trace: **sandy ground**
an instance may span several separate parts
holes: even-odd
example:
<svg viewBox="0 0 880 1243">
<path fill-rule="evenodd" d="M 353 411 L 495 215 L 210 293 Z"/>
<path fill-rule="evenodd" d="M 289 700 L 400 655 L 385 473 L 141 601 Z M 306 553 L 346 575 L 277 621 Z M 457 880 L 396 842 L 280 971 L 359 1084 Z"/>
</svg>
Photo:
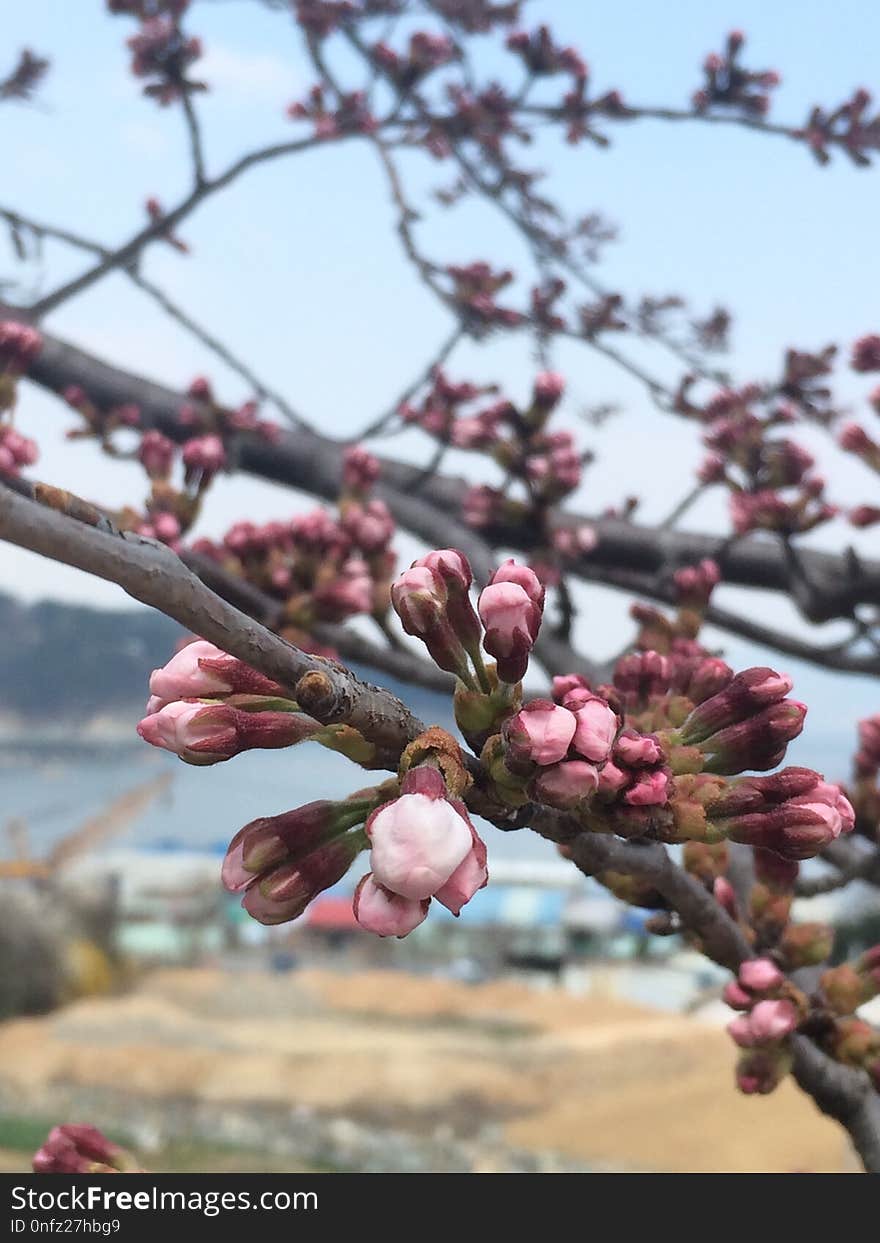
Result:
<svg viewBox="0 0 880 1243">
<path fill-rule="evenodd" d="M 664 1015 L 605 998 L 576 998 L 505 982 L 473 986 L 376 971 L 347 976 L 314 971 L 279 977 L 255 973 L 230 974 L 209 970 L 157 971 L 124 997 L 81 1001 L 47 1018 L 10 1021 L 0 1026 L 0 1086 L 27 1111 L 28 1100 L 55 1083 L 98 1089 L 126 1086 L 134 1098 L 189 1098 L 226 1103 L 307 1105 L 318 1110 L 423 1134 L 442 1124 L 465 1137 L 488 1125 L 511 1146 L 614 1167 L 677 1171 L 835 1171 L 855 1168 L 844 1136 L 790 1083 L 766 1099 L 745 1099 L 732 1088 L 733 1047 L 725 1034 L 688 1018 Z"/>
</svg>

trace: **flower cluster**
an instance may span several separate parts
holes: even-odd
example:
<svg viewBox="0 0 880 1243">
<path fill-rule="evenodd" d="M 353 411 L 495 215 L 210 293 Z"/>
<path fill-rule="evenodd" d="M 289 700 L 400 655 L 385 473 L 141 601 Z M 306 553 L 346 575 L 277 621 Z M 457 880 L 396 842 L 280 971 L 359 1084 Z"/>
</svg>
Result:
<svg viewBox="0 0 880 1243">
<path fill-rule="evenodd" d="M 376 43 L 370 50 L 374 61 L 401 91 L 407 91 L 433 71 L 459 58 L 460 54 L 451 38 L 445 35 L 439 35 L 424 31 L 416 31 L 410 36 L 407 54 L 398 54 L 385 42 Z"/>
<path fill-rule="evenodd" d="M 869 152 L 880 150 L 880 111 L 876 111 L 872 117 L 868 114 L 873 100 L 870 92 L 864 89 L 857 89 L 850 98 L 836 108 L 827 111 L 818 105 L 812 109 L 805 126 L 798 135 L 805 140 L 811 152 L 820 164 L 827 164 L 830 160 L 829 146 L 839 146 L 857 166 L 865 167 L 870 164 Z"/>
<path fill-rule="evenodd" d="M 704 426 L 703 442 L 708 451 L 697 474 L 704 485 L 721 484 L 728 488 L 731 520 L 737 535 L 757 530 L 771 530 L 787 535 L 802 534 L 833 518 L 838 511 L 825 497 L 826 481 L 816 473 L 813 456 L 790 437 L 773 434 L 800 420 L 800 410 L 809 405 L 811 414 L 818 394 L 809 383 L 816 376 L 816 368 L 807 368 L 797 353 L 790 350 L 786 363 L 787 377 L 776 391 L 787 395 L 780 401 L 756 385 L 722 389 L 703 405 L 694 404 L 689 395 L 693 377 L 687 377 L 678 391 L 676 407 L 680 414 L 699 420 Z"/>
<path fill-rule="evenodd" d="M 396 531 L 394 520 L 385 503 L 369 494 L 380 470 L 378 460 L 357 445 L 346 449 L 338 517 L 321 507 L 286 521 L 274 521 L 261 525 L 243 521 L 233 524 L 219 545 L 203 538 L 192 543 L 193 550 L 218 562 L 224 569 L 283 602 L 283 634 L 303 648 L 319 650 L 310 634 L 316 622 L 340 622 L 358 614 L 371 614 L 380 619 L 387 612 L 396 556 L 390 544 Z"/>
<path fill-rule="evenodd" d="M 18 476 L 23 468 L 32 465 L 38 460 L 39 452 L 36 442 L 17 430 L 12 421 L 18 396 L 18 380 L 25 374 L 42 347 L 42 337 L 36 329 L 16 321 L 0 321 L 0 475 Z"/>
<path fill-rule="evenodd" d="M 729 1006 L 743 1013 L 728 1025 L 728 1032 L 742 1052 L 736 1070 L 737 1087 L 745 1094 L 767 1094 L 775 1089 L 791 1068 L 791 1057 L 786 1040 L 798 1027 L 804 1016 L 797 1003 L 798 993 L 788 985 L 783 974 L 771 960 L 764 958 L 746 960 L 740 967 L 736 981 L 726 987 L 724 996 Z"/>
<path fill-rule="evenodd" d="M 154 427 L 141 431 L 143 420 L 140 408 L 133 403 L 102 410 L 80 386 L 70 386 L 63 393 L 65 400 L 81 416 L 84 426 L 67 433 L 70 438 L 96 438 L 110 456 L 130 456 L 117 446 L 116 433 L 138 431 L 141 437 L 134 455 L 141 462 L 150 482 L 150 491 L 142 511 L 128 506 L 116 515 L 116 524 L 179 549 L 182 536 L 190 531 L 199 514 L 204 495 L 219 473 L 227 468 L 236 436 L 247 432 L 271 441 L 279 436 L 278 425 L 260 418 L 256 402 L 248 401 L 235 410 L 219 405 L 208 380 L 201 376 L 191 381 L 178 418 L 189 434 L 180 446 Z M 179 487 L 172 478 L 179 454 L 183 477 Z"/>
<path fill-rule="evenodd" d="M 485 693 L 493 687 L 483 661 L 481 648 L 495 659 L 494 675 L 499 682 L 514 686 L 523 678 L 542 620 L 545 590 L 533 571 L 510 560 L 499 568 L 478 598 L 479 618 L 468 595 L 474 578 L 467 558 L 456 549 L 435 551 L 418 560 L 396 580 L 391 589 L 391 600 L 406 633 L 422 640 L 437 666 L 454 674 L 465 687 Z"/>
<path fill-rule="evenodd" d="M 485 261 L 476 261 L 467 265 L 448 265 L 446 270 L 453 283 L 452 298 L 461 309 L 477 326 L 498 324 L 512 326 L 522 322 L 522 313 L 499 305 L 496 300 L 496 294 L 512 282 L 515 276 L 511 270 L 496 271 Z"/>
<path fill-rule="evenodd" d="M 150 696 L 137 733 L 150 745 L 169 751 L 191 765 L 207 766 L 225 761 L 247 750 L 287 748 L 309 738 L 360 762 L 369 762 L 374 750 L 357 731 L 345 725 L 325 726 L 299 710 L 291 691 L 269 680 L 239 660 L 201 639 L 185 645 L 166 666 L 153 672 L 150 679 Z"/>
<path fill-rule="evenodd" d="M 359 91 L 341 95 L 337 99 L 335 108 L 328 107 L 325 98 L 325 88 L 318 84 L 310 89 L 307 100 L 292 102 L 287 109 L 287 116 L 292 120 L 309 120 L 313 123 L 315 136 L 324 139 L 336 138 L 343 134 L 356 133 L 368 134 L 375 131 L 377 123 L 369 108 L 365 92 Z"/>
<path fill-rule="evenodd" d="M 740 64 L 740 54 L 745 43 L 745 37 L 741 31 L 734 30 L 728 36 L 722 54 L 710 53 L 702 64 L 706 82 L 691 98 L 696 111 L 703 112 L 714 106 L 723 106 L 737 109 L 747 114 L 760 117 L 766 115 L 770 107 L 770 91 L 780 84 L 781 78 L 776 70 L 768 70 L 758 72 L 747 70 Z"/>
<path fill-rule="evenodd" d="M 108 7 L 112 13 L 137 17 L 141 23 L 139 31 L 126 41 L 131 54 L 131 72 L 136 78 L 149 79 L 143 93 L 163 105 L 176 101 L 186 94 L 207 89 L 205 85 L 188 77 L 191 66 L 202 56 L 201 40 L 188 36 L 181 30 L 180 21 L 189 6 L 189 0 L 163 0 L 159 5 L 147 0 L 108 0 Z"/>
<path fill-rule="evenodd" d="M 560 73 L 567 73 L 578 79 L 586 79 L 588 71 L 587 66 L 576 49 L 570 46 L 561 47 L 556 44 L 548 26 L 542 25 L 531 32 L 520 30 L 512 32 L 507 38 L 506 43 L 508 49 L 517 54 L 530 74 L 537 76 L 548 76 Z"/>
<path fill-rule="evenodd" d="M 277 816 L 260 818 L 242 828 L 231 841 L 222 869 L 223 883 L 230 892 L 243 893 L 242 904 L 251 916 L 267 926 L 296 919 L 319 894 L 344 878 L 361 852 L 369 851 L 369 870 L 361 879 L 353 896 L 353 913 L 359 925 L 380 936 L 404 937 L 424 921 L 433 898 L 456 915 L 488 881 L 485 846 L 475 830 L 460 795 L 466 783 L 460 750 L 448 734 L 434 728 L 414 741 L 401 759 L 399 778 L 355 793 L 340 802 L 317 801 Z"/>
</svg>

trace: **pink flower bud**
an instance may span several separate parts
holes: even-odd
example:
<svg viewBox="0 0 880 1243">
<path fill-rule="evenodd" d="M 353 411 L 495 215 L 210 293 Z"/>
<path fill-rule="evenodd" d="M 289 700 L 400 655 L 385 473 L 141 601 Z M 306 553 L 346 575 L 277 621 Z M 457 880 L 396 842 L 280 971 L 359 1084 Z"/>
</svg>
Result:
<svg viewBox="0 0 880 1243">
<path fill-rule="evenodd" d="M 496 659 L 499 678 L 504 682 L 516 683 L 523 677 L 528 666 L 528 659 L 541 623 L 542 606 L 537 604 L 529 590 L 518 582 L 493 579 L 492 583 L 479 596 L 478 607 L 486 632 L 483 642 L 485 650 Z M 543 587 L 540 587 L 540 597 L 543 602 Z M 539 580 L 532 574 L 536 585 Z"/>
<path fill-rule="evenodd" d="M 434 894 L 434 898 L 449 910 L 457 917 L 464 905 L 468 903 L 478 891 L 488 884 L 487 853 L 485 845 L 471 825 L 472 843 L 471 849 L 450 877 Z"/>
<path fill-rule="evenodd" d="M 170 473 L 176 448 L 175 444 L 168 438 L 156 430 L 148 430 L 142 437 L 138 453 L 138 458 L 151 479 L 166 479 Z"/>
<path fill-rule="evenodd" d="M 179 520 L 174 514 L 165 511 L 154 514 L 152 525 L 155 532 L 155 538 L 166 544 L 173 545 L 180 538 L 181 528 Z"/>
<path fill-rule="evenodd" d="M 342 879 L 364 846 L 362 833 L 346 835 L 328 842 L 307 854 L 298 861 L 276 867 L 246 889 L 241 906 L 256 920 L 265 925 L 272 926 L 291 921 L 299 916 L 316 896 Z"/>
<path fill-rule="evenodd" d="M 613 762 L 607 761 L 599 771 L 598 792 L 604 797 L 611 798 L 627 785 L 629 781 L 629 774 L 620 769 Z"/>
<path fill-rule="evenodd" d="M 376 481 L 380 472 L 380 465 L 378 459 L 372 454 L 361 446 L 351 446 L 345 450 L 343 461 L 343 483 L 346 488 L 356 491 L 367 492 Z"/>
<path fill-rule="evenodd" d="M 552 681 L 552 691 L 553 699 L 559 703 L 563 703 L 566 697 L 571 691 L 576 689 L 585 690 L 592 693 L 588 680 L 581 675 L 571 674 L 555 676 Z"/>
<path fill-rule="evenodd" d="M 757 1043 L 750 1020 L 750 1016 L 742 1015 L 727 1023 L 727 1032 L 738 1046 L 742 1048 L 750 1048 Z"/>
<path fill-rule="evenodd" d="M 371 865 L 376 883 L 405 898 L 421 900 L 432 896 L 447 883 L 473 847 L 473 831 L 469 819 L 448 800 L 445 783 L 437 770 L 425 768 L 409 772 L 404 782 L 401 796 L 373 812 L 367 821 L 366 831 L 371 847 Z"/>
<path fill-rule="evenodd" d="M 447 593 L 437 574 L 426 566 L 413 566 L 398 577 L 391 589 L 392 604 L 400 619 L 405 633 L 424 639 L 443 619 Z"/>
<path fill-rule="evenodd" d="M 590 800 L 599 787 L 600 775 L 596 767 L 584 761 L 574 760 L 562 762 L 541 770 L 536 776 L 532 786 L 533 795 L 536 801 L 564 810 L 573 810 Z"/>
<path fill-rule="evenodd" d="M 649 735 L 643 735 L 632 729 L 626 729 L 619 735 L 614 744 L 614 755 L 616 760 L 632 767 L 654 765 L 663 761 L 663 751 L 656 737 Z"/>
<path fill-rule="evenodd" d="M 780 999 L 778 1000 L 764 1000 L 757 1003 L 749 1015 L 749 1023 L 754 1043 L 759 1044 L 775 1043 L 789 1035 L 798 1025 L 799 1018 L 797 1008 L 788 1000 Z"/>
<path fill-rule="evenodd" d="M 150 692 L 159 702 L 159 706 L 178 700 L 240 693 L 278 697 L 285 697 L 284 689 L 249 666 L 203 639 L 188 644 L 175 654 L 167 664 L 151 674 L 149 685 Z"/>
<path fill-rule="evenodd" d="M 619 724 L 618 717 L 604 700 L 597 696 L 593 696 L 582 702 L 574 712 L 577 724 L 573 742 L 574 749 L 586 759 L 598 763 L 607 759 L 610 755 Z"/>
<path fill-rule="evenodd" d="M 417 900 L 405 898 L 382 887 L 371 874 L 367 874 L 360 882 L 354 895 L 353 908 L 355 919 L 365 929 L 381 937 L 394 936 L 402 939 L 423 922 L 430 906 L 430 899 Z"/>
<path fill-rule="evenodd" d="M 780 702 L 793 688 L 792 678 L 762 667 L 748 669 L 737 675 L 719 692 L 696 707 L 686 720 L 681 730 L 682 740 L 689 745 L 704 741 L 720 730 L 746 719 L 763 707 Z"/>
<path fill-rule="evenodd" d="M 783 983 L 784 977 L 782 973 L 771 960 L 764 958 L 759 958 L 743 962 L 739 968 L 738 977 L 740 985 L 751 992 L 768 992 L 776 989 Z"/>
<path fill-rule="evenodd" d="M 343 513 L 341 525 L 356 546 L 364 553 L 371 554 L 386 548 L 394 535 L 395 529 L 394 520 L 386 504 L 380 500 L 372 500 L 365 504 L 355 503 L 347 505 Z"/>
<path fill-rule="evenodd" d="M 433 551 L 414 563 L 414 567 L 424 567 L 430 570 L 446 589 L 446 620 L 457 638 L 469 653 L 477 650 L 482 634 L 482 629 L 470 599 L 469 590 L 473 580 L 472 569 L 466 556 L 456 548 Z"/>
<path fill-rule="evenodd" d="M 207 765 L 227 760 L 245 750 L 288 747 L 321 730 L 320 724 L 301 713 L 268 712 L 248 713 L 224 703 L 205 704 L 197 702 L 174 701 L 143 719 L 137 727 L 139 735 L 150 744 L 171 751 L 190 764 Z"/>
<path fill-rule="evenodd" d="M 186 471 L 187 480 L 200 476 L 203 483 L 210 481 L 218 472 L 225 468 L 228 460 L 223 442 L 219 436 L 212 434 L 188 440 L 183 449 L 182 458 Z"/>
<path fill-rule="evenodd" d="M 546 410 L 552 409 L 560 400 L 565 390 L 565 379 L 557 372 L 542 372 L 536 378 L 534 385 L 534 400 L 536 405 Z"/>
<path fill-rule="evenodd" d="M 624 796 L 624 801 L 631 806 L 652 806 L 665 804 L 668 800 L 670 783 L 668 775 L 659 769 L 654 771 L 639 773 L 635 782 L 626 792 Z"/>
<path fill-rule="evenodd" d="M 512 759 L 545 766 L 555 764 L 566 756 L 578 723 L 573 713 L 549 700 L 536 700 L 529 703 L 518 713 L 506 722 L 503 731 L 504 741 Z"/>
<path fill-rule="evenodd" d="M 723 1000 L 729 1007 L 735 1010 L 745 1011 L 750 1009 L 754 1003 L 754 998 L 735 981 L 730 981 L 725 986 L 722 993 Z"/>
<path fill-rule="evenodd" d="M 227 850 L 221 872 L 221 878 L 225 888 L 231 892 L 238 892 L 280 865 L 297 863 L 307 855 L 363 818 L 362 804 L 346 800 L 339 802 L 318 800 L 277 816 L 257 818 L 243 827 L 233 838 Z"/>
</svg>

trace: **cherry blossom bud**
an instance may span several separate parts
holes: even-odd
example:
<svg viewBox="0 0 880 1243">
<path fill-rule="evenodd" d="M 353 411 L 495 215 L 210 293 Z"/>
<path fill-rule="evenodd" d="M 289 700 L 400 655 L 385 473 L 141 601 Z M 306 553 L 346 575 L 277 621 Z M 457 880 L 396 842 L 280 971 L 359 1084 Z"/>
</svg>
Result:
<svg viewBox="0 0 880 1243">
<path fill-rule="evenodd" d="M 529 567 L 518 566 L 511 560 L 501 566 L 479 596 L 478 607 L 480 616 L 486 629 L 483 645 L 486 651 L 496 659 L 499 678 L 504 682 L 515 683 L 521 680 L 527 669 L 529 656 L 540 627 L 543 609 L 544 588 Z"/>
<path fill-rule="evenodd" d="M 359 492 L 367 492 L 377 480 L 380 473 L 379 459 L 361 446 L 350 446 L 345 450 L 343 458 L 343 485 L 348 489 Z"/>
<path fill-rule="evenodd" d="M 750 1013 L 748 1020 L 755 1043 L 760 1045 L 775 1043 L 783 1039 L 797 1027 L 799 1020 L 798 1011 L 791 1001 L 783 999 L 759 1001 Z"/>
<path fill-rule="evenodd" d="M 281 864 L 295 864 L 336 836 L 363 821 L 369 809 L 369 801 L 354 799 L 338 801 L 318 800 L 277 816 L 257 818 L 243 827 L 233 838 L 227 850 L 221 873 L 222 883 L 231 893 L 247 888 L 257 877 L 264 877 Z"/>
<path fill-rule="evenodd" d="M 137 727 L 141 737 L 150 744 L 173 752 L 186 762 L 195 765 L 209 765 L 227 760 L 245 750 L 289 747 L 320 731 L 320 724 L 304 714 L 268 711 L 251 713 L 234 708 L 228 704 L 175 701 L 164 706 L 159 711 L 144 718 Z"/>
<path fill-rule="evenodd" d="M 191 439 L 183 447 L 182 458 L 185 467 L 187 483 L 196 478 L 200 478 L 203 485 L 207 483 L 220 471 L 226 467 L 227 457 L 223 442 L 219 436 L 213 434 Z"/>
<path fill-rule="evenodd" d="M 686 743 L 701 743 L 720 730 L 744 720 L 760 709 L 779 702 L 789 693 L 793 685 L 792 678 L 767 668 L 751 668 L 737 675 L 718 693 L 697 706 L 681 728 L 681 738 Z"/>
<path fill-rule="evenodd" d="M 566 756 L 578 723 L 577 719 L 573 713 L 549 700 L 535 700 L 527 704 L 514 716 L 505 723 L 502 733 L 509 758 L 516 763 L 524 762 L 544 766 L 555 764 Z"/>
<path fill-rule="evenodd" d="M 531 789 L 536 801 L 564 810 L 574 810 L 589 802 L 599 787 L 600 773 L 594 765 L 580 760 L 562 762 L 541 770 L 532 783 Z"/>
<path fill-rule="evenodd" d="M 391 593 L 392 604 L 399 617 L 406 633 L 423 639 L 441 625 L 443 621 L 447 592 L 435 572 L 426 566 L 414 566 L 401 574 L 392 586 Z"/>
<path fill-rule="evenodd" d="M 138 452 L 138 458 L 151 479 L 167 479 L 170 474 L 176 447 L 172 441 L 161 433 L 155 430 L 149 430 L 143 434 Z"/>
<path fill-rule="evenodd" d="M 159 706 L 187 698 L 204 698 L 232 694 L 244 694 L 274 697 L 287 697 L 283 688 L 241 661 L 203 639 L 188 644 L 175 654 L 165 666 L 152 672 L 149 683 L 150 692 L 159 702 Z"/>
<path fill-rule="evenodd" d="M 12 320 L 0 321 L 0 362 L 12 371 L 19 373 L 25 372 L 42 348 L 43 340 L 39 331 L 29 325 Z"/>
<path fill-rule="evenodd" d="M 318 894 L 342 880 L 366 844 L 362 832 L 346 834 L 324 844 L 297 861 L 274 868 L 247 888 L 242 899 L 242 907 L 258 922 L 271 926 L 287 922 L 298 917 Z"/>
<path fill-rule="evenodd" d="M 469 590 L 473 581 L 473 573 L 467 557 L 458 549 L 444 549 L 431 552 L 414 563 L 414 567 L 424 567 L 430 570 L 442 583 L 446 591 L 446 619 L 465 650 L 472 654 L 477 651 L 482 635 L 482 629 L 470 599 Z"/>
<path fill-rule="evenodd" d="M 880 334 L 869 334 L 858 339 L 853 346 L 851 360 L 851 367 L 856 371 L 861 372 L 880 371 Z"/>
<path fill-rule="evenodd" d="M 354 895 L 353 910 L 356 921 L 367 930 L 381 937 L 394 936 L 402 939 L 421 924 L 427 916 L 431 899 L 408 899 L 386 889 L 376 881 L 372 874 L 367 874 L 360 882 Z"/>
<path fill-rule="evenodd" d="M 771 960 L 764 958 L 750 959 L 740 965 L 738 979 L 741 986 L 751 992 L 768 992 L 778 988 L 785 981 L 782 973 Z"/>
<path fill-rule="evenodd" d="M 614 756 L 617 761 L 630 766 L 651 766 L 663 761 L 663 751 L 656 737 L 652 735 L 643 735 L 632 729 L 625 729 L 617 738 L 614 744 Z"/>
<path fill-rule="evenodd" d="M 386 548 L 394 535 L 395 529 L 394 520 L 387 506 L 380 500 L 372 500 L 365 504 L 353 503 L 346 506 L 342 516 L 341 525 L 352 541 L 364 553 L 371 554 Z"/>
<path fill-rule="evenodd" d="M 536 405 L 544 410 L 549 410 L 559 403 L 565 389 L 565 379 L 557 372 L 542 372 L 536 378 L 534 385 L 534 401 Z"/>
<path fill-rule="evenodd" d="M 735 891 L 725 876 L 720 875 L 715 878 L 712 888 L 713 896 L 717 902 L 734 921 L 738 918 L 738 909 Z"/>
<path fill-rule="evenodd" d="M 34 1173 L 86 1174 L 105 1174 L 125 1172 L 139 1172 L 135 1158 L 123 1148 L 113 1143 L 95 1127 L 83 1124 L 69 1124 L 54 1127 L 43 1144 L 33 1157 L 32 1164 Z"/>
<path fill-rule="evenodd" d="M 735 981 L 730 981 L 725 986 L 722 993 L 723 1000 L 731 1009 L 745 1011 L 751 1009 L 755 999 Z"/>
<path fill-rule="evenodd" d="M 738 1046 L 742 1048 L 749 1048 L 757 1044 L 749 1016 L 741 1015 L 727 1024 L 727 1032 Z"/>
<path fill-rule="evenodd" d="M 576 689 L 585 690 L 592 693 L 588 680 L 581 675 L 571 674 L 554 676 L 552 682 L 552 692 L 553 698 L 557 703 L 562 703 L 569 692 Z"/>
<path fill-rule="evenodd" d="M 665 804 L 668 800 L 670 788 L 670 779 L 667 773 L 660 770 L 639 773 L 635 782 L 626 792 L 624 796 L 624 801 L 631 806 L 653 806 Z"/>
<path fill-rule="evenodd" d="M 448 798 L 445 782 L 437 769 L 423 766 L 408 771 L 401 788 L 401 796 L 373 812 L 367 822 L 366 829 L 371 848 L 371 864 L 376 883 L 405 898 L 421 900 L 433 896 L 449 880 L 473 847 L 472 829 L 469 820 Z"/>
<path fill-rule="evenodd" d="M 575 702 L 575 695 L 582 700 L 574 712 L 577 724 L 573 742 L 574 749 L 582 756 L 588 760 L 599 763 L 607 759 L 610 755 L 619 724 L 619 719 L 604 699 L 592 695 L 584 701 L 581 693 L 576 691 L 567 696 L 567 706 Z"/>
<path fill-rule="evenodd" d="M 176 515 L 165 511 L 157 513 L 153 517 L 152 526 L 155 534 L 155 538 L 168 545 L 173 545 L 178 541 L 181 534 L 181 528 L 179 520 Z"/>
<path fill-rule="evenodd" d="M 784 700 L 766 708 L 749 718 L 720 731 L 702 744 L 706 754 L 705 771 L 726 775 L 735 774 L 749 770 L 766 771 L 776 766 L 784 757 L 788 744 L 801 733 L 807 710 L 806 705 L 793 700 Z"/>
<path fill-rule="evenodd" d="M 479 890 L 488 884 L 487 853 L 485 845 L 476 832 L 472 824 L 470 824 L 472 839 L 471 849 L 449 878 L 434 894 L 434 898 L 449 910 L 457 917 L 464 905 L 468 903 Z"/>
<path fill-rule="evenodd" d="M 629 774 L 620 769 L 613 762 L 609 761 L 603 765 L 599 771 L 598 791 L 603 797 L 610 798 L 617 794 L 620 790 L 626 787 L 629 781 Z"/>
</svg>

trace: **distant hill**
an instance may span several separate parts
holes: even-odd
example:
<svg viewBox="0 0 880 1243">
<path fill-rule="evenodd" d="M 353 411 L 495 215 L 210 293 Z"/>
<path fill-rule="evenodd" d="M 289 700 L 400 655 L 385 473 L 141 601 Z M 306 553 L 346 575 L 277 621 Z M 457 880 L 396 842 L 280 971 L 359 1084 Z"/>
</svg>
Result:
<svg viewBox="0 0 880 1243">
<path fill-rule="evenodd" d="M 178 625 L 152 610 L 109 611 L 48 601 L 28 605 L 0 592 L 0 715 L 44 722 L 73 719 L 126 710 L 146 700 L 148 673 L 168 658 L 182 632 Z"/>
</svg>

